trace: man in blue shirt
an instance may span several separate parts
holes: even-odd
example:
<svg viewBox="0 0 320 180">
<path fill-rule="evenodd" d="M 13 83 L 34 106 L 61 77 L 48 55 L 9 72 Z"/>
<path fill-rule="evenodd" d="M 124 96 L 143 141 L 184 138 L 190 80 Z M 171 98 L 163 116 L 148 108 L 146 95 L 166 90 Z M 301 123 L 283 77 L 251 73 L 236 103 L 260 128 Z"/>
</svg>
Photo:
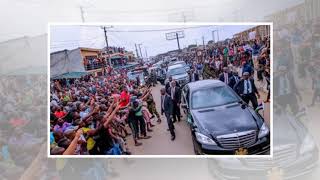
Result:
<svg viewBox="0 0 320 180">
<path fill-rule="evenodd" d="M 260 50 L 261 46 L 259 45 L 258 44 L 255 40 L 254 43 L 252 47 L 252 57 L 255 69 L 256 68 L 258 68 L 258 57 L 260 53 Z"/>
<path fill-rule="evenodd" d="M 253 69 L 251 65 L 247 62 L 243 62 L 242 67 L 242 74 L 246 72 L 250 73 L 249 74 L 250 77 L 252 75 L 254 70 Z"/>
</svg>

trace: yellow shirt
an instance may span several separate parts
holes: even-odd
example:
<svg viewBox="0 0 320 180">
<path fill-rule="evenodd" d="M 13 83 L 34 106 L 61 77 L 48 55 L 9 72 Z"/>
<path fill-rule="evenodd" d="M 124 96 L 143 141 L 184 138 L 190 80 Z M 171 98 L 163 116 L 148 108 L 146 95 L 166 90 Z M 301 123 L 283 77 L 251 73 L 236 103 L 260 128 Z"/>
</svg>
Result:
<svg viewBox="0 0 320 180">
<path fill-rule="evenodd" d="M 90 136 L 87 140 L 87 149 L 88 151 L 92 149 L 94 147 L 95 143 L 94 139 L 91 137 Z M 82 129 L 84 133 L 86 133 L 90 130 L 92 129 L 85 127 L 82 128 Z"/>
</svg>

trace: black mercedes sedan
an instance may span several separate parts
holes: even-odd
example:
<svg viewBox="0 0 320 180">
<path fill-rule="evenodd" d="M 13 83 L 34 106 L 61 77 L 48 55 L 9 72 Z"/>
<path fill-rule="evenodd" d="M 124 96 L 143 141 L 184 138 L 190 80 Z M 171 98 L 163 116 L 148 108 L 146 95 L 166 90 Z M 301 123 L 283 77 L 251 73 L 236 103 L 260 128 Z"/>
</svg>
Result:
<svg viewBox="0 0 320 180">
<path fill-rule="evenodd" d="M 317 144 L 310 131 L 305 125 L 306 122 L 315 121 L 319 119 L 304 119 L 308 117 L 294 115 L 283 108 L 274 106 L 273 153 L 273 158 L 261 158 L 257 157 L 251 158 L 216 158 L 208 160 L 208 169 L 213 179 L 225 180 L 246 179 L 254 180 L 283 179 L 289 180 L 314 179 L 318 179 L 316 173 L 318 169 L 319 159 L 319 151 Z"/>
<path fill-rule="evenodd" d="M 218 80 L 203 80 L 189 83 L 182 88 L 182 102 L 181 106 L 187 115 L 187 122 L 189 123 L 191 131 L 195 154 L 230 155 L 269 154 L 270 152 L 270 132 L 268 127 L 263 118 L 259 113 L 255 112 L 253 108 L 248 105 L 226 84 Z"/>
</svg>

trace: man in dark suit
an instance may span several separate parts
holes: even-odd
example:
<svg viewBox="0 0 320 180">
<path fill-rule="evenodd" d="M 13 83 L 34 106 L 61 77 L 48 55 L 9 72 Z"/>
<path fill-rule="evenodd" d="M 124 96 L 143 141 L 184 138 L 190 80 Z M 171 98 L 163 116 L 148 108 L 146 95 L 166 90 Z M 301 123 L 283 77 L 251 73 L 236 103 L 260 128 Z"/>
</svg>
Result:
<svg viewBox="0 0 320 180">
<path fill-rule="evenodd" d="M 240 77 L 239 77 L 237 72 L 232 72 L 232 75 L 229 80 L 229 85 L 228 83 L 229 87 L 231 87 L 233 90 L 235 86 L 240 80 Z"/>
<path fill-rule="evenodd" d="M 254 109 L 256 109 L 258 105 L 257 96 L 260 97 L 260 95 L 256 87 L 253 79 L 249 79 L 250 74 L 248 73 L 250 72 L 244 72 L 243 75 L 243 79 L 240 80 L 235 86 L 234 90 L 241 96 L 243 100 L 247 103 L 251 102 Z"/>
<path fill-rule="evenodd" d="M 280 106 L 284 109 L 288 106 L 290 107 L 291 111 L 295 114 L 299 112 L 300 106 L 299 108 L 298 97 L 300 101 L 302 98 L 297 88 L 292 74 L 288 72 L 287 67 L 288 66 L 280 65 L 277 73 L 274 78 L 274 87 L 278 87 L 274 89 L 274 98 Z"/>
<path fill-rule="evenodd" d="M 219 76 L 219 80 L 227 84 L 229 84 L 230 79 L 232 75 L 230 74 L 232 73 L 229 73 L 228 67 L 224 67 L 223 70 L 223 74 L 222 72 Z"/>
<path fill-rule="evenodd" d="M 163 88 L 160 90 L 161 94 L 161 116 L 164 113 L 167 120 L 169 130 L 171 134 L 171 140 L 173 141 L 175 138 L 174 125 L 172 121 L 173 105 L 171 97 L 167 94 L 165 89 Z"/>
<path fill-rule="evenodd" d="M 181 95 L 181 91 L 179 87 L 177 87 L 176 83 L 177 82 L 173 80 L 171 83 L 171 87 L 169 87 L 168 92 L 170 92 L 170 94 L 168 93 L 171 97 L 173 104 L 173 120 L 174 118 L 173 122 L 180 121 L 181 117 L 179 116 L 181 115 L 180 111 Z"/>
<path fill-rule="evenodd" d="M 199 80 L 199 74 L 197 74 L 192 68 L 189 73 L 189 80 L 190 82 L 194 82 Z"/>
<path fill-rule="evenodd" d="M 171 93 L 167 90 L 171 87 L 171 83 L 173 80 L 172 76 L 169 76 L 168 81 L 165 86 L 165 88 L 167 93 L 169 94 Z M 179 87 L 181 86 L 176 82 L 176 86 Z"/>
</svg>

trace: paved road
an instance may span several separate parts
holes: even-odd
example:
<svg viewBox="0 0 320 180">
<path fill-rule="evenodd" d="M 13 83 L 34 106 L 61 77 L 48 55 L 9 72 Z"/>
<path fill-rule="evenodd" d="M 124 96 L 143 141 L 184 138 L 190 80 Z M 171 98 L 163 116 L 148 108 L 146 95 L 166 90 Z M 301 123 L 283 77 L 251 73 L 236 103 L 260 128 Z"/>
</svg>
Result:
<svg viewBox="0 0 320 180">
<path fill-rule="evenodd" d="M 167 126 L 165 117 L 161 115 L 162 119 L 162 123 L 158 124 L 154 118 L 153 122 L 156 126 L 152 128 L 154 131 L 147 134 L 152 136 L 152 138 L 145 140 L 139 140 L 144 144 L 141 146 L 135 147 L 131 137 L 127 137 L 129 148 L 133 155 L 194 155 L 193 147 L 190 130 L 184 116 L 181 122 L 176 122 L 175 125 L 176 139 L 173 141 L 170 140 L 170 134 L 167 130 Z M 160 113 L 160 90 L 163 86 L 159 84 L 155 87 L 153 87 L 152 92 L 154 98 L 156 102 L 158 112 Z M 268 125 L 270 121 L 270 105 L 268 102 L 265 106 L 264 116 Z M 261 97 L 258 101 L 260 102 L 266 98 L 266 94 L 260 91 Z M 183 111 L 181 110 L 182 114 L 184 115 Z"/>
<path fill-rule="evenodd" d="M 147 135 L 152 135 L 152 138 L 145 140 L 140 140 L 144 145 L 135 147 L 131 137 L 127 138 L 129 147 L 132 154 L 137 155 L 194 155 L 193 147 L 190 130 L 183 116 L 182 121 L 174 123 L 175 127 L 176 137 L 177 138 L 173 141 L 170 140 L 171 136 L 167 129 L 167 125 L 165 117 L 161 116 L 162 121 L 159 125 L 154 117 L 153 122 L 156 126 L 152 128 L 154 130 Z M 160 113 L 160 90 L 163 86 L 159 84 L 157 86 L 152 88 L 152 93 L 155 100 L 158 112 Z"/>
</svg>

